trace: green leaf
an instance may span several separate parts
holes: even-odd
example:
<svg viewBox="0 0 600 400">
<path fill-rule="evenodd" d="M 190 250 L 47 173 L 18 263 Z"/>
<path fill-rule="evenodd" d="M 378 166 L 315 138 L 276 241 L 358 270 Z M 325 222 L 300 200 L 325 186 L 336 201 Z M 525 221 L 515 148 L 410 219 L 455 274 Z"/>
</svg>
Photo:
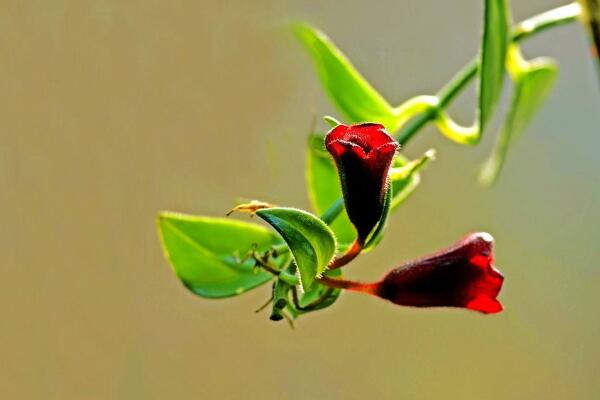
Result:
<svg viewBox="0 0 600 400">
<path fill-rule="evenodd" d="M 420 183 L 420 176 L 418 171 L 422 169 L 430 160 L 434 159 L 435 153 L 433 150 L 429 150 L 420 158 L 410 162 L 405 158 L 398 155 L 394 158 L 393 164 L 389 174 L 390 180 L 390 187 L 386 195 L 385 205 L 382 217 L 367 243 L 363 251 L 369 251 L 379 244 L 383 237 L 383 235 L 390 213 L 396 210 L 414 191 Z"/>
<path fill-rule="evenodd" d="M 515 77 L 515 86 L 509 109 L 492 154 L 484 164 L 480 173 L 480 180 L 483 184 L 490 185 L 496 181 L 506 158 L 510 146 L 524 131 L 549 94 L 556 80 L 559 69 L 553 60 L 546 58 L 538 58 L 525 64 Z"/>
<path fill-rule="evenodd" d="M 335 254 L 336 248 L 336 243 L 334 235 L 330 228 L 317 217 L 307 212 L 292 208 L 268 208 L 259 210 L 255 213 L 270 224 L 282 237 L 290 249 L 299 271 L 302 285 L 305 291 L 311 287 L 316 277 L 322 274 Z"/>
<path fill-rule="evenodd" d="M 510 20 L 509 11 L 505 0 L 485 0 L 483 35 L 481 44 L 480 61 L 479 102 L 479 110 L 478 115 L 480 137 L 493 114 L 498 101 L 502 93 L 503 81 L 505 73 L 505 64 L 508 46 L 510 42 Z"/>
<path fill-rule="evenodd" d="M 240 263 L 238 256 L 243 256 L 252 249 L 267 250 L 273 245 L 282 243 L 280 238 L 269 230 L 259 225 L 221 218 L 199 217 L 163 211 L 158 218 L 158 227 L 165 254 L 178 277 L 189 290 L 200 296 L 210 298 L 219 298 L 237 295 L 247 291 L 272 279 L 272 274 L 253 268 L 252 260 Z M 280 268 L 285 262 L 287 257 L 281 256 L 277 260 Z"/>
<path fill-rule="evenodd" d="M 324 136 L 319 134 L 314 134 L 309 136 L 309 142 L 307 154 L 306 182 L 310 200 L 312 207 L 316 214 L 321 215 L 327 211 L 331 205 L 342 198 L 341 187 L 336 167 L 331 157 L 326 151 L 324 145 Z M 356 232 L 345 211 L 342 211 L 330 226 L 334 233 L 340 245 L 346 245 L 353 242 L 356 237 Z"/>
<path fill-rule="evenodd" d="M 338 299 L 341 293 L 341 289 L 333 289 L 321 284 L 315 284 L 311 289 L 305 292 L 299 293 L 299 300 L 300 306 L 305 307 L 314 303 L 323 297 L 325 298 L 309 310 L 300 310 L 295 307 L 294 304 L 289 304 L 288 309 L 295 318 L 304 313 L 321 310 L 330 306 Z M 340 278 L 342 275 L 341 269 L 336 269 L 334 270 L 330 270 L 326 272 L 327 276 Z"/>
<path fill-rule="evenodd" d="M 391 133 L 397 129 L 397 120 L 394 109 L 370 84 L 357 70 L 335 44 L 320 30 L 307 24 L 296 24 L 295 33 L 308 51 L 316 67 L 322 85 L 333 102 L 344 115 L 353 122 L 377 122 L 383 124 Z"/>
<path fill-rule="evenodd" d="M 435 158 L 435 150 L 428 150 L 423 156 L 418 159 L 410 161 L 403 157 L 398 155 L 395 158 L 390 173 L 390 179 L 393 191 L 393 196 L 391 204 L 391 210 L 394 211 L 410 196 L 419 185 L 421 180 L 419 172 L 426 164 Z"/>
</svg>

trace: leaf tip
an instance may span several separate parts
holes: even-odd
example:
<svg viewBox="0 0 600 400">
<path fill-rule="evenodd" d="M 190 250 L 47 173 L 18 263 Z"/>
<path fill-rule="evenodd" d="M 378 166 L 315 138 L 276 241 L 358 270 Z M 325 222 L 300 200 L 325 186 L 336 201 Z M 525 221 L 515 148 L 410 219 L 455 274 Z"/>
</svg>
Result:
<svg viewBox="0 0 600 400">
<path fill-rule="evenodd" d="M 236 211 L 239 212 L 249 213 L 251 217 L 257 214 L 261 210 L 275 207 L 275 205 L 265 202 L 254 200 L 247 203 L 240 204 L 234 207 L 224 215 L 229 216 Z"/>
<path fill-rule="evenodd" d="M 331 116 L 327 115 L 326 114 L 323 118 L 323 120 L 334 128 L 341 124 L 342 123 L 335 118 Z"/>
<path fill-rule="evenodd" d="M 437 154 L 436 150 L 432 148 L 432 149 L 427 150 L 424 154 L 425 159 L 426 159 L 430 161 L 435 161 L 436 159 Z"/>
</svg>

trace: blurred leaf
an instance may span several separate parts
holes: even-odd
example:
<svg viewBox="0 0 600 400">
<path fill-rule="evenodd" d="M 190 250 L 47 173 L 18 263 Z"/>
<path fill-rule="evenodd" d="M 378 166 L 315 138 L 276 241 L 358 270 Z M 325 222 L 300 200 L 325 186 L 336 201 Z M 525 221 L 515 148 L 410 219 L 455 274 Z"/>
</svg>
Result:
<svg viewBox="0 0 600 400">
<path fill-rule="evenodd" d="M 333 128 L 338 127 L 336 126 L 341 125 L 341 122 L 335 118 L 331 116 L 327 115 L 326 114 L 323 118 L 323 120 L 327 123 Z"/>
<path fill-rule="evenodd" d="M 510 107 L 494 148 L 492 154 L 483 166 L 480 175 L 480 182 L 489 185 L 496 181 L 504 162 L 511 143 L 522 134 L 549 94 L 556 80 L 558 69 L 554 61 L 547 58 L 538 58 L 524 65 L 515 77 L 515 85 Z"/>
<path fill-rule="evenodd" d="M 251 259 L 241 264 L 236 257 L 243 256 L 254 248 L 265 250 L 281 242 L 277 235 L 262 226 L 238 221 L 219 218 L 199 217 L 168 212 L 162 212 L 157 222 L 165 254 L 178 277 L 188 289 L 200 296 L 210 298 L 218 298 L 238 295 L 270 280 L 272 275 L 264 271 L 255 270 Z M 279 257 L 279 262 L 283 264 L 286 257 Z"/>
<path fill-rule="evenodd" d="M 483 35 L 481 45 L 480 73 L 479 90 L 479 128 L 480 136 L 484 132 L 486 125 L 491 118 L 502 92 L 503 83 L 507 50 L 510 40 L 510 22 L 509 11 L 507 7 L 506 0 L 485 0 Z"/>
<path fill-rule="evenodd" d="M 380 243 L 382 239 L 389 215 L 392 212 L 409 197 L 420 183 L 420 176 L 418 171 L 434 158 L 435 151 L 429 150 L 425 155 L 418 159 L 410 162 L 405 158 L 398 155 L 394 158 L 393 164 L 390 170 L 390 187 L 386 195 L 385 205 L 382 218 L 366 244 L 364 251 L 370 251 Z"/>
<path fill-rule="evenodd" d="M 290 249 L 299 271 L 302 287 L 307 291 L 312 285 L 315 278 L 324 272 L 328 264 L 335 254 L 336 246 L 334 235 L 330 228 L 317 217 L 307 212 L 292 208 L 271 208 L 259 210 L 255 213 L 266 221 L 278 231 Z"/>
<path fill-rule="evenodd" d="M 435 155 L 435 150 L 429 150 L 420 158 L 409 162 L 406 158 L 397 155 L 394 160 L 392 168 L 390 171 L 390 179 L 393 191 L 393 195 L 391 205 L 391 210 L 394 211 L 411 195 L 420 183 L 420 175 L 418 172 L 430 161 L 434 159 Z"/>
<path fill-rule="evenodd" d="M 336 168 L 334 162 L 324 146 L 324 136 L 319 134 L 314 134 L 309 136 L 309 140 L 307 156 L 306 182 L 310 200 L 315 213 L 321 215 L 327 211 L 331 205 L 342 198 L 341 186 Z M 330 227 L 336 236 L 338 243 L 342 247 L 355 241 L 356 236 L 356 232 L 344 209 L 337 218 L 331 223 Z"/>
<path fill-rule="evenodd" d="M 346 57 L 323 32 L 307 24 L 296 24 L 295 31 L 297 36 L 307 49 L 315 65 L 322 85 L 339 110 L 353 122 L 377 122 L 383 124 L 391 133 L 397 129 L 397 120 L 394 109 L 369 83 L 356 69 Z"/>
</svg>

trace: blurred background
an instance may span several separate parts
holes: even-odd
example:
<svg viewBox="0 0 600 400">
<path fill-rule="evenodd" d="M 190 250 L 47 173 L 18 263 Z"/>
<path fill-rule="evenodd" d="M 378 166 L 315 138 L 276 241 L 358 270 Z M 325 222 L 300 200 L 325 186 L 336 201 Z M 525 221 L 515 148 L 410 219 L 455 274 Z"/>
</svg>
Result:
<svg viewBox="0 0 600 400">
<path fill-rule="evenodd" d="M 497 265 L 505 273 L 506 283 L 500 297 L 507 310 L 493 317 L 452 309 L 413 310 L 357 294 L 344 294 L 334 307 L 298 320 L 296 331 L 253 312 L 269 295 L 268 285 L 236 298 L 214 301 L 197 298 L 183 288 L 162 255 L 154 223 L 159 209 L 221 217 L 241 196 L 304 208 L 309 204 L 304 187 L 305 143 L 313 118 L 336 113 L 320 88 L 308 56 L 287 30 L 288 22 L 303 18 L 326 31 L 366 76 L 394 105 L 416 94 L 433 94 L 477 52 L 482 3 L 473 1 L 404 0 L 327 2 L 280 0 L 126 1 L 6 0 L 0 11 L 0 249 L 2 253 L 0 293 L 0 397 L 7 399 L 532 399 L 597 399 L 599 395 L 600 331 L 599 204 L 600 93 L 583 28 L 576 24 L 554 29 L 529 40 L 524 47 L 526 56 L 549 55 L 559 59 L 561 71 L 557 86 L 535 121 L 511 153 L 498 185 L 489 191 L 478 186 L 475 177 L 494 140 L 491 131 L 478 148 L 454 145 L 428 127 L 403 152 L 413 158 L 432 146 L 439 156 L 422 174 L 422 186 L 393 217 L 387 234 L 378 250 L 362 257 L 348 269 L 348 276 L 371 280 L 403 261 L 450 244 L 471 230 L 489 230 L 497 239 Z M 515 21 L 564 3 L 558 1 L 513 0 Z M 456 118 L 466 124 L 473 119 L 474 88 L 451 107 Z"/>
</svg>

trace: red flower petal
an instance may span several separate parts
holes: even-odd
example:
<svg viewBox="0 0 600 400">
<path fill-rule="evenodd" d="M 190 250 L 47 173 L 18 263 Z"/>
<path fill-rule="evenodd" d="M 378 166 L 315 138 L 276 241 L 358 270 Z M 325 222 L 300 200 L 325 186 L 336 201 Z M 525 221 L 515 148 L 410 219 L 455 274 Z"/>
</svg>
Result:
<svg viewBox="0 0 600 400">
<path fill-rule="evenodd" d="M 386 143 L 395 142 L 385 130 L 384 125 L 373 123 L 364 123 L 350 126 L 344 125 L 338 125 L 329 132 L 327 136 L 327 142 L 342 140 L 353 142 L 362 147 L 371 149 L 376 148 Z"/>
<path fill-rule="evenodd" d="M 504 279 L 501 273 L 493 267 L 493 238 L 488 233 L 473 233 L 455 245 L 432 255 L 411 262 L 391 271 L 379 283 L 370 286 L 370 293 L 400 305 L 419 307 L 461 307 L 485 313 L 499 313 L 503 308 L 501 304 L 496 298 L 501 289 Z"/>
</svg>

